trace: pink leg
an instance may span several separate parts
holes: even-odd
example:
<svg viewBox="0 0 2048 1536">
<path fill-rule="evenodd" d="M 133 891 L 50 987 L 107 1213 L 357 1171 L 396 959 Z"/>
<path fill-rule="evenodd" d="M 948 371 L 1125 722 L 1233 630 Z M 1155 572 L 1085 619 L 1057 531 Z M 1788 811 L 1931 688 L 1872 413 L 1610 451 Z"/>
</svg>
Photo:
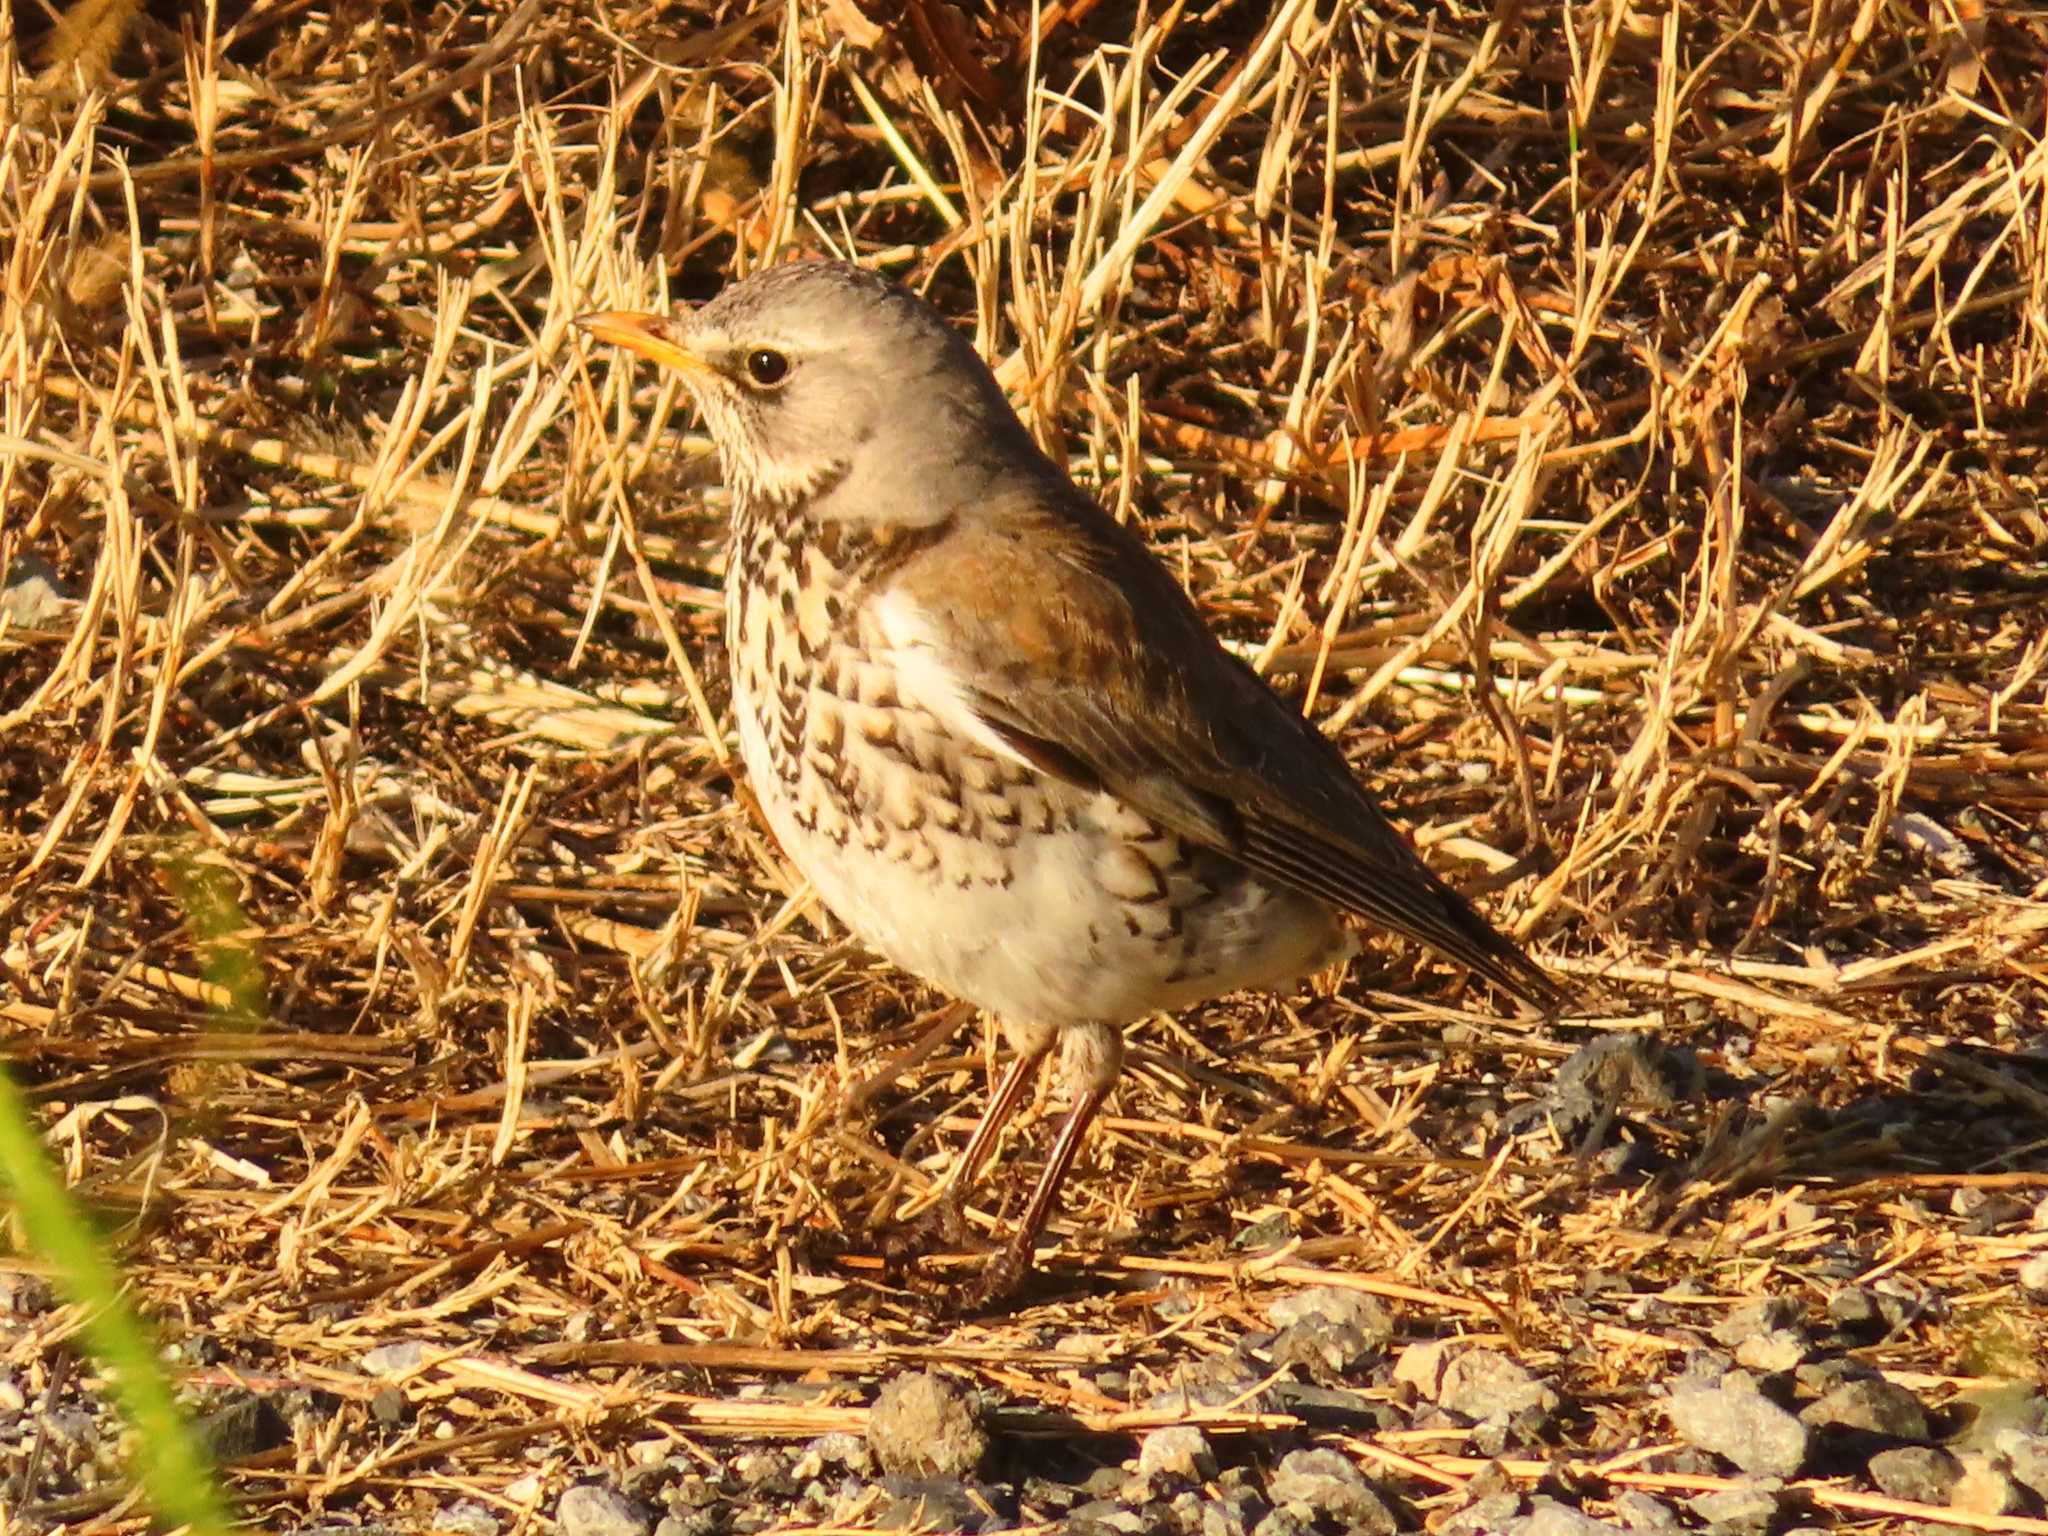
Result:
<svg viewBox="0 0 2048 1536">
<path fill-rule="evenodd" d="M 1033 1264 L 1037 1242 L 1048 1219 L 1060 1187 L 1070 1169 L 1087 1128 L 1107 1095 L 1108 1084 L 1087 1088 L 1077 1096 L 1060 1131 L 1012 1241 L 987 1267 L 978 1290 L 979 1301 L 988 1303 L 1003 1299 L 1014 1290 Z"/>
<path fill-rule="evenodd" d="M 963 1210 L 965 1196 L 994 1148 L 1002 1128 L 1014 1114 L 1035 1070 L 1050 1049 L 1050 1036 L 1044 1046 L 1034 1052 L 1017 1056 L 1008 1067 L 949 1179 L 940 1201 L 938 1213 L 942 1229 L 950 1241 L 961 1241 L 967 1233 Z"/>
</svg>

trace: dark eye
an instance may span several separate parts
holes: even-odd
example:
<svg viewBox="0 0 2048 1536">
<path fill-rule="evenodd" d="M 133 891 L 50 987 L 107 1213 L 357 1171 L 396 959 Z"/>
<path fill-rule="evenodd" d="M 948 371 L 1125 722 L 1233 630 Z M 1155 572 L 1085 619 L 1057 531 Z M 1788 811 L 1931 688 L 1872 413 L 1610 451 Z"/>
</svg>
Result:
<svg viewBox="0 0 2048 1536">
<path fill-rule="evenodd" d="M 758 348 L 749 352 L 745 360 L 746 370 L 750 378 L 758 387 L 771 388 L 781 383 L 787 376 L 790 370 L 790 363 L 786 354 L 770 349 Z"/>
</svg>

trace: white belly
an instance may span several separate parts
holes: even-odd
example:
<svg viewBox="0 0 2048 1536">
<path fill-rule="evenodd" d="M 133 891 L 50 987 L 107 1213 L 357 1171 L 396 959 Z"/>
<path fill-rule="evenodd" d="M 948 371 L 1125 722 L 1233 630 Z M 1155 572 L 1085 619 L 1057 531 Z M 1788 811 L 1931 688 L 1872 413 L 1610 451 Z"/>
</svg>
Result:
<svg viewBox="0 0 2048 1536">
<path fill-rule="evenodd" d="M 1119 1023 L 1247 987 L 1282 984 L 1345 953 L 1342 931 L 1321 903 L 1263 883 L 1216 855 L 1188 848 L 1106 795 L 1075 789 L 943 735 L 931 716 L 899 706 L 888 710 L 813 688 L 807 697 L 801 767 L 792 786 L 769 745 L 772 701 L 752 697 L 736 675 L 735 703 L 743 756 L 773 832 L 831 912 L 863 942 L 911 974 L 1006 1019 L 1060 1027 L 1081 1023 Z"/>
</svg>

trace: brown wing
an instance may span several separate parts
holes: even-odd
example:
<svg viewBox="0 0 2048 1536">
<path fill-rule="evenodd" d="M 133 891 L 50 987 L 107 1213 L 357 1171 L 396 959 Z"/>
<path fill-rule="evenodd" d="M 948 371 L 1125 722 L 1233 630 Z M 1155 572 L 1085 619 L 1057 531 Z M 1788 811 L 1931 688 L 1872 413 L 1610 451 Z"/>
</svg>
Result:
<svg viewBox="0 0 2048 1536">
<path fill-rule="evenodd" d="M 1174 580 L 1138 540 L 1065 484 L 1050 483 L 984 502 L 947 533 L 943 559 L 913 559 L 894 576 L 944 651 L 964 706 L 1016 752 L 1053 777 L 1106 790 L 1183 837 L 1230 855 L 1276 883 L 1303 891 L 1430 946 L 1546 1012 L 1563 1000 L 1557 985 L 1429 869 L 1358 784 L 1336 747 L 1216 641 Z"/>
</svg>

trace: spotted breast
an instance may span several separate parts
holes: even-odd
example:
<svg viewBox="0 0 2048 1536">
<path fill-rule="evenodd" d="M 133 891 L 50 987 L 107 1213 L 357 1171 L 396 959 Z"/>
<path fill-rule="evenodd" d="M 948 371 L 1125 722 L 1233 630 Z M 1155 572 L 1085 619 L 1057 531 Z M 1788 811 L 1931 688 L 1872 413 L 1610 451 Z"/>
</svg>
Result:
<svg viewBox="0 0 2048 1536">
<path fill-rule="evenodd" d="M 1336 923 L 1316 902 L 1257 881 L 1231 859 L 1191 844 L 1104 793 L 1049 777 L 996 739 L 969 739 L 930 705 L 947 680 L 915 642 L 917 610 L 901 573 L 912 560 L 943 555 L 951 524 L 919 529 L 823 523 L 756 504 L 735 519 L 728 589 L 728 642 L 742 754 L 772 830 L 831 911 L 891 962 L 1000 1016 L 1056 1028 L 1080 1022 L 1119 1022 L 1298 972 L 1342 952 Z"/>
</svg>

